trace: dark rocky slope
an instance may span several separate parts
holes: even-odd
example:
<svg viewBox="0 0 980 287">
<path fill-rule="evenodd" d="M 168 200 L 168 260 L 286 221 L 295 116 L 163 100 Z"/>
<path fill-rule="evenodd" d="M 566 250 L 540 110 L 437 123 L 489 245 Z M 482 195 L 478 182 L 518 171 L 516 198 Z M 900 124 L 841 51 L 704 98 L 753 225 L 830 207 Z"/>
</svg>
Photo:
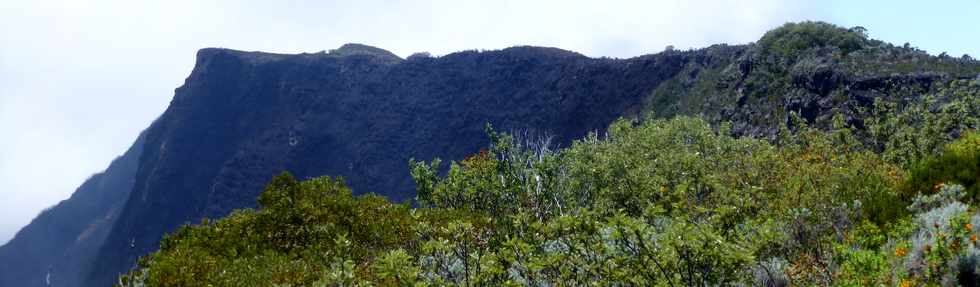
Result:
<svg viewBox="0 0 980 287">
<path fill-rule="evenodd" d="M 265 181 L 285 169 L 302 178 L 326 174 L 345 176 L 355 192 L 376 192 L 397 200 L 409 200 L 414 194 L 407 167 L 408 158 L 429 159 L 435 157 L 460 158 L 486 145 L 483 127 L 488 122 L 503 130 L 531 130 L 555 135 L 564 144 L 591 131 L 604 128 L 609 122 L 631 111 L 638 112 L 645 97 L 661 82 L 674 76 L 689 61 L 698 60 L 697 53 L 653 55 L 626 60 L 593 59 L 559 49 L 523 47 L 487 52 L 461 52 L 437 58 L 418 57 L 402 60 L 381 50 L 357 45 L 348 45 L 329 53 L 293 55 L 250 53 L 221 49 L 201 49 L 194 71 L 177 93 L 167 111 L 147 130 L 145 148 L 128 203 L 102 249 L 89 286 L 107 285 L 141 255 L 156 249 L 161 235 L 184 223 L 225 215 L 232 209 L 252 206 Z M 735 47 L 718 47 L 717 50 L 741 50 Z"/>
<path fill-rule="evenodd" d="M 129 192 L 132 188 L 143 145 L 143 137 L 139 136 L 126 153 L 114 160 L 104 172 L 91 176 L 67 199 L 41 213 L 28 225 L 17 233 L 11 241 L 0 247 L 0 286 L 76 286 L 96 258 L 96 254 L 117 219 Z"/>
<path fill-rule="evenodd" d="M 130 267 L 138 257 L 156 249 L 161 236 L 185 223 L 196 222 L 205 217 L 219 217 L 236 208 L 251 207 L 266 180 L 286 169 L 299 177 L 343 175 L 356 193 L 374 192 L 399 200 L 410 200 L 414 194 L 407 167 L 407 159 L 460 158 L 485 146 L 484 125 L 488 122 L 503 131 L 527 130 L 554 135 L 560 144 L 602 128 L 617 117 L 699 115 L 713 122 L 732 121 L 735 134 L 773 138 L 794 112 L 816 126 L 830 126 L 833 115 L 840 114 L 859 129 L 872 114 L 875 100 L 893 103 L 902 108 L 931 99 L 926 106 L 936 112 L 947 98 L 958 98 L 965 113 L 980 114 L 980 103 L 975 87 L 961 89 L 957 79 L 974 78 L 980 71 L 980 65 L 969 59 L 934 57 L 917 50 L 866 39 L 836 44 L 816 36 L 769 32 L 759 43 L 739 46 L 718 45 L 694 51 L 673 51 L 627 59 L 596 59 L 553 48 L 519 47 L 487 52 L 467 51 L 439 57 L 413 56 L 403 60 L 387 51 L 362 45 L 347 45 L 328 53 L 285 55 L 217 49 L 201 49 L 194 69 L 167 109 L 132 149 L 144 149 L 131 170 L 109 168 L 103 177 L 132 178 L 133 185 L 112 185 L 112 197 L 85 212 L 102 215 L 120 213 L 99 226 L 103 237 L 93 237 L 83 255 L 0 254 L 0 281 L 5 286 L 41 286 L 49 265 L 92 266 L 91 270 L 73 269 L 64 272 L 84 272 L 88 280 L 68 285 L 105 286 Z M 42 215 L 19 234 L 17 238 L 60 238 L 37 246 L 29 240 L 16 239 L 0 250 L 83 250 L 71 247 L 87 220 L 53 235 L 40 232 L 66 219 L 42 220 L 46 214 L 63 212 L 60 205 Z M 846 29 L 830 28 L 833 37 L 858 33 Z M 132 159 L 132 150 L 122 158 Z"/>
</svg>

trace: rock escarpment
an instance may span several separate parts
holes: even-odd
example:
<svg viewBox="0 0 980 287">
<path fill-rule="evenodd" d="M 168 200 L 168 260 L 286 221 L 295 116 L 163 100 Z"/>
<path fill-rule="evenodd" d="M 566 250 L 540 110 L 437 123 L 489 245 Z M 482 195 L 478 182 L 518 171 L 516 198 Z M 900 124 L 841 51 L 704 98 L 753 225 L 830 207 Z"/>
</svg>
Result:
<svg viewBox="0 0 980 287">
<path fill-rule="evenodd" d="M 927 109 L 938 109 L 944 98 L 978 99 L 970 79 L 980 76 L 980 64 L 973 60 L 934 57 L 917 50 L 866 39 L 837 44 L 797 35 L 790 26 L 771 32 L 757 44 L 733 46 L 717 45 L 698 50 L 666 52 L 626 59 L 591 58 L 555 48 L 515 47 L 497 51 L 465 51 L 434 58 L 423 52 L 404 59 L 381 49 L 354 43 L 322 53 L 288 55 L 209 48 L 198 52 L 195 69 L 177 91 L 168 109 L 140 137 L 127 153 L 78 189 L 72 198 L 43 213 L 0 250 L 0 286 L 44 286 L 48 283 L 67 286 L 106 286 L 131 267 L 137 258 L 157 249 L 160 237 L 183 224 L 226 215 L 233 209 L 252 207 L 265 182 L 285 169 L 300 178 L 327 175 L 344 176 L 355 193 L 375 192 L 399 201 L 412 200 L 414 193 L 407 166 L 408 159 L 459 159 L 486 146 L 484 127 L 488 122 L 501 131 L 526 131 L 552 135 L 561 146 L 592 131 L 600 131 L 618 117 L 665 117 L 694 114 L 715 123 L 730 122 L 734 134 L 775 139 L 780 128 L 792 123 L 792 112 L 811 125 L 828 128 L 838 114 L 865 140 L 872 138 L 861 130 L 877 102 L 893 103 L 898 109 L 928 100 Z M 832 35 L 853 35 L 856 31 L 824 26 Z M 980 103 L 967 101 L 963 112 L 976 114 Z M 781 46 L 789 38 L 794 45 Z"/>
<path fill-rule="evenodd" d="M 654 55 L 625 60 L 595 59 L 553 48 L 519 47 L 487 52 L 461 52 L 439 57 L 413 57 L 404 61 L 382 50 L 359 45 L 348 45 L 328 53 L 289 55 L 244 52 L 222 49 L 200 50 L 195 69 L 182 87 L 178 88 L 169 109 L 148 129 L 135 185 L 116 225 L 100 250 L 90 285 L 106 285 L 142 255 L 155 250 L 161 236 L 182 224 L 225 215 L 235 208 L 251 207 L 266 180 L 286 169 L 301 178 L 327 174 L 344 176 L 355 192 L 375 192 L 399 201 L 410 200 L 414 193 L 407 167 L 408 158 L 429 159 L 436 157 L 458 159 L 487 145 L 483 127 L 489 122 L 501 130 L 526 130 L 551 134 L 564 144 L 591 131 L 600 130 L 617 118 L 640 110 L 642 101 L 658 83 L 674 76 L 692 57 L 686 54 Z"/>
</svg>

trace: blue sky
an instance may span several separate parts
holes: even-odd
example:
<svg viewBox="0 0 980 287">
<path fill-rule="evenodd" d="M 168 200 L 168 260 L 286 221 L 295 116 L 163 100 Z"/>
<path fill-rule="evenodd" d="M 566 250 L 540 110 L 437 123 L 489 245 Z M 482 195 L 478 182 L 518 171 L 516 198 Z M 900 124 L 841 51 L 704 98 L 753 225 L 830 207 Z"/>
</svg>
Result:
<svg viewBox="0 0 980 287">
<path fill-rule="evenodd" d="M 516 45 L 553 46 L 593 56 L 629 57 L 658 52 L 669 44 L 681 49 L 702 47 L 717 43 L 741 44 L 757 40 L 765 31 L 789 21 L 822 20 L 845 26 L 866 26 L 871 36 L 901 45 L 907 41 L 934 54 L 945 51 L 956 57 L 966 53 L 980 57 L 980 1 L 852 1 L 766 0 L 528 1 L 516 0 L 482 1 L 450 0 L 426 1 L 365 0 L 359 1 L 208 1 L 186 0 L 154 1 L 103 0 L 77 1 L 63 0 L 0 2 L 0 135 L 0 207 L 0 242 L 4 242 L 42 210 L 68 197 L 85 178 L 103 169 L 129 146 L 136 135 L 165 109 L 174 92 L 193 67 L 195 51 L 206 46 L 288 53 L 313 52 L 332 49 L 350 41 L 382 47 L 404 57 L 412 53 L 425 51 L 438 55 L 466 49 L 498 49 Z"/>
<path fill-rule="evenodd" d="M 943 52 L 956 57 L 968 54 L 975 58 L 980 57 L 980 0 L 928 1 L 913 1 L 903 0 L 881 1 L 830 0 L 826 2 L 827 14 L 825 20 L 842 26 L 862 26 L 867 28 L 871 37 L 901 45 L 908 41 L 911 45 L 936 55 Z"/>
</svg>

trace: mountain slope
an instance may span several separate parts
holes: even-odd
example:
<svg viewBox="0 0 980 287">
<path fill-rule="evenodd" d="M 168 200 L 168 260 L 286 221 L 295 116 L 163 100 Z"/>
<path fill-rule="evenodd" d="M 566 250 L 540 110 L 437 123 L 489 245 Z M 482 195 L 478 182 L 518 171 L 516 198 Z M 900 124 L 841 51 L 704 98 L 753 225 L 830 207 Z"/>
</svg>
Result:
<svg viewBox="0 0 980 287">
<path fill-rule="evenodd" d="M 506 130 L 530 130 L 553 134 L 561 143 L 602 128 L 628 111 L 639 111 L 642 100 L 660 82 L 674 76 L 696 53 L 646 56 L 627 60 L 591 59 L 575 53 L 549 48 L 520 47 L 488 52 L 461 52 L 437 58 L 415 57 L 402 61 L 378 50 L 349 45 L 325 54 L 277 55 L 217 49 L 200 50 L 194 72 L 177 92 L 170 107 L 147 132 L 146 145 L 136 177 L 137 184 L 113 231 L 102 248 L 90 285 L 105 285 L 134 263 L 137 257 L 156 249 L 161 235 L 184 223 L 197 221 L 202 217 L 221 217 L 233 209 L 252 205 L 266 180 L 285 169 L 302 178 L 325 174 L 344 175 L 355 192 L 375 192 L 397 200 L 408 200 L 414 195 L 406 164 L 410 158 L 430 159 L 437 156 L 460 158 L 485 146 L 484 124 L 489 123 Z"/>
<path fill-rule="evenodd" d="M 58 239 L 49 244 L 35 245 L 29 240 L 13 240 L 0 251 L 0 281 L 5 286 L 41 286 L 49 265 L 91 266 L 91 270 L 71 269 L 69 278 L 87 277 L 82 286 L 106 286 L 133 265 L 138 257 L 156 249 L 161 236 L 183 224 L 226 215 L 233 209 L 252 206 L 267 180 L 286 169 L 301 179 L 323 175 L 344 176 L 355 193 L 375 192 L 401 202 L 415 196 L 407 165 L 410 158 L 427 160 L 436 157 L 459 159 L 486 146 L 485 123 L 491 123 L 499 130 L 552 134 L 561 145 L 595 130 L 604 130 L 615 118 L 699 115 L 713 123 L 732 121 L 733 133 L 775 140 L 784 125 L 794 129 L 791 111 L 817 127 L 830 127 L 835 115 L 842 115 L 866 143 L 877 145 L 881 132 L 865 131 L 866 122 L 885 112 L 875 107 L 894 105 L 893 114 L 925 110 L 939 117 L 915 121 L 922 125 L 958 115 L 980 113 L 976 89 L 963 79 L 978 77 L 980 66 L 975 60 L 931 56 L 913 48 L 895 46 L 866 38 L 860 30 L 839 28 L 819 22 L 786 25 L 767 34 L 758 43 L 735 46 L 719 45 L 692 51 L 672 51 L 626 59 L 591 58 L 555 48 L 517 47 L 496 51 L 466 51 L 440 57 L 414 56 L 404 59 L 378 48 L 351 43 L 328 53 L 287 55 L 208 48 L 198 52 L 195 67 L 166 110 L 124 156 L 133 169 L 108 169 L 103 177 L 132 178 L 132 185 L 112 185 L 111 197 L 85 211 L 92 214 L 119 214 L 99 227 L 105 239 L 94 237 L 87 254 L 66 256 L 13 253 L 31 249 L 72 250 L 71 241 L 85 230 L 78 224 L 58 235 L 39 232 L 64 220 L 43 221 L 44 213 L 17 236 Z M 952 139 L 963 127 L 938 128 L 936 134 Z M 57 213 L 69 207 L 59 205 L 46 213 Z M 957 111 L 946 109 L 955 102 Z M 33 258 L 26 262 L 14 256 Z"/>
<path fill-rule="evenodd" d="M 140 136 L 124 154 L 113 161 L 105 171 L 89 178 L 67 199 L 41 213 L 27 226 L 18 232 L 11 241 L 0 247 L 0 286 L 58 286 L 75 285 L 83 279 L 98 250 L 114 224 L 134 183 L 134 177 L 142 150 L 144 137 Z"/>
</svg>

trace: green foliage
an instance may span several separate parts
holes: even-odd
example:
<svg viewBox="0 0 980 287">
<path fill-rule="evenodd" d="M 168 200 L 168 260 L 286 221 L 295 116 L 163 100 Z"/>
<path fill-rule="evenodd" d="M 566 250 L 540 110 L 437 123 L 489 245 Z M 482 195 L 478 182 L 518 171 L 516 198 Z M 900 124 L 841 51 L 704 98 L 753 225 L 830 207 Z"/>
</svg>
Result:
<svg viewBox="0 0 980 287">
<path fill-rule="evenodd" d="M 131 273 L 125 280 L 139 279 L 150 286 L 211 286 L 314 285 L 332 282 L 349 282 L 370 271 L 368 266 L 356 264 L 402 245 L 411 239 L 412 216 L 407 205 L 395 205 L 380 197 L 371 194 L 354 198 L 341 180 L 324 177 L 298 182 L 287 173 L 273 179 L 258 200 L 263 209 L 257 211 L 243 210 L 235 212 L 220 221 L 203 221 L 201 225 L 183 227 L 161 240 L 160 251 L 141 260 L 140 267 L 143 271 Z"/>
<path fill-rule="evenodd" d="M 260 210 L 238 210 L 225 219 L 184 227 L 162 240 L 160 251 L 142 259 L 137 269 L 120 279 L 120 285 L 179 286 L 331 286 L 372 285 L 395 286 L 580 285 L 586 282 L 602 285 L 682 286 L 729 285 L 857 285 L 948 284 L 973 275 L 980 257 L 972 224 L 980 224 L 980 215 L 972 216 L 961 185 L 947 185 L 937 195 L 903 199 L 901 185 L 919 179 L 919 171 L 908 172 L 860 142 L 839 115 L 828 133 L 794 122 L 795 133 L 784 127 L 777 146 L 764 140 L 731 137 L 727 124 L 714 128 L 701 119 L 681 117 L 670 120 L 616 121 L 604 135 L 592 134 L 564 149 L 551 149 L 548 138 L 520 138 L 487 129 L 492 146 L 458 162 L 451 162 L 446 173 L 439 173 L 439 161 L 408 163 L 418 188 L 417 209 L 372 195 L 353 196 L 340 179 L 322 177 L 299 182 L 287 173 L 272 179 L 258 200 Z M 973 132 L 945 148 L 944 155 L 916 166 L 931 172 L 920 176 L 954 175 L 968 165 L 960 158 L 976 158 L 979 137 Z"/>
<path fill-rule="evenodd" d="M 972 203 L 980 201 L 980 160 L 980 133 L 970 132 L 960 139 L 945 147 L 944 151 L 938 156 L 928 158 L 913 167 L 908 180 L 904 185 L 903 192 L 909 195 L 922 194 L 928 194 L 936 190 L 941 183 L 954 183 L 964 186 L 968 201 Z"/>
<path fill-rule="evenodd" d="M 953 141 L 968 131 L 980 128 L 980 81 L 972 80 L 955 80 L 941 87 L 935 92 L 923 96 L 919 101 L 907 104 L 904 108 L 899 108 L 899 104 L 876 99 L 870 116 L 867 120 L 867 131 L 874 149 L 881 151 L 886 158 L 907 168 L 911 168 L 923 160 L 941 152 L 945 144 Z"/>
<path fill-rule="evenodd" d="M 728 121 L 733 122 L 733 133 L 760 138 L 774 139 L 782 127 L 791 121 L 790 115 L 795 112 L 810 126 L 826 131 L 832 129 L 835 116 L 841 116 L 854 131 L 854 136 L 863 147 L 884 154 L 886 158 L 905 167 L 923 157 L 938 152 L 938 148 L 956 138 L 962 131 L 977 128 L 980 117 L 980 81 L 975 80 L 980 71 L 980 62 L 964 59 L 939 58 L 915 49 L 896 47 L 887 43 L 866 38 L 859 27 L 847 29 L 820 22 L 789 23 L 770 32 L 755 44 L 735 49 L 717 46 L 698 51 L 682 66 L 677 74 L 658 85 L 645 100 L 640 114 L 645 117 L 699 116 L 715 125 Z M 796 132 L 796 125 L 789 125 L 789 130 Z"/>
<path fill-rule="evenodd" d="M 857 234 L 848 242 L 837 246 L 838 261 L 842 264 L 838 285 L 851 285 L 953 286 L 958 285 L 974 284 L 980 279 L 977 259 L 980 254 L 977 239 L 978 233 L 974 226 L 980 223 L 980 216 L 960 200 L 964 195 L 962 185 L 943 185 L 938 193 L 934 195 L 917 197 L 909 209 L 915 213 L 914 218 L 900 221 L 901 228 L 895 228 L 891 233 L 886 235 L 888 242 L 879 248 L 855 243 L 867 240 L 867 236 L 880 237 L 880 233 L 868 234 Z"/>
<path fill-rule="evenodd" d="M 758 42 L 767 53 L 775 54 L 788 59 L 792 62 L 795 58 L 808 49 L 826 47 L 836 48 L 842 55 L 846 55 L 863 47 L 867 40 L 863 29 L 847 29 L 823 22 L 807 22 L 789 23 L 768 32 Z"/>
</svg>

